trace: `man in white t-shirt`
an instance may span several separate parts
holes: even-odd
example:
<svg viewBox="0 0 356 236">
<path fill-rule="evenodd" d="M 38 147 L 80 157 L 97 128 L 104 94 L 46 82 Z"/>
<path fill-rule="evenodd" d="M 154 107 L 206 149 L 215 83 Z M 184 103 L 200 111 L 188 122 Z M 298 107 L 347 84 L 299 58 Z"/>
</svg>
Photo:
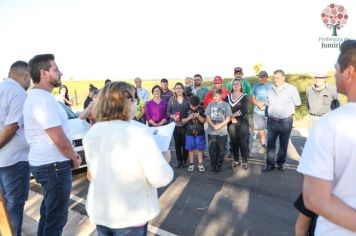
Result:
<svg viewBox="0 0 356 236">
<path fill-rule="evenodd" d="M 298 171 L 304 174 L 303 196 L 306 208 L 321 216 L 317 220 L 315 235 L 356 235 L 356 139 L 356 44 L 356 40 L 345 40 L 340 47 L 340 53 L 336 65 L 336 83 L 338 92 L 347 96 L 348 102 L 346 105 L 324 115 L 313 128 L 304 148 L 301 160 L 298 167 Z"/>
<path fill-rule="evenodd" d="M 5 204 L 10 220 L 14 235 L 20 236 L 23 217 L 24 203 L 28 199 L 30 172 L 29 168 L 28 157 L 29 147 L 25 139 L 23 121 L 23 107 L 26 97 L 26 90 L 29 88 L 31 80 L 27 70 L 28 64 L 23 61 L 17 61 L 11 65 L 8 77 L 0 85 L 0 191 L 3 195 L 5 200 Z"/>
<path fill-rule="evenodd" d="M 81 160 L 80 156 L 74 151 L 69 138 L 68 118 L 64 110 L 55 99 L 51 92 L 56 87 L 60 87 L 62 73 L 60 73 L 53 54 L 38 55 L 31 59 L 29 63 L 29 69 L 30 75 L 35 85 L 28 93 L 24 106 L 24 113 L 25 136 L 30 146 L 30 150 L 28 158 L 30 165 L 30 170 L 37 182 L 41 184 L 44 198 L 41 205 L 40 214 L 40 218 L 37 235 L 61 235 L 63 228 L 67 221 L 69 200 L 72 185 L 71 164 L 73 168 L 79 167 Z"/>
</svg>

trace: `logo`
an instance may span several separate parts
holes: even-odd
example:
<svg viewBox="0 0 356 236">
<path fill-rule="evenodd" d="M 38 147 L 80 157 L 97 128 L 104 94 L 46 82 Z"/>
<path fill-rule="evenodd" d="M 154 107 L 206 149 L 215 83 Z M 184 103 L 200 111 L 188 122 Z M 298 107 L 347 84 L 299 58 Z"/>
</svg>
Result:
<svg viewBox="0 0 356 236">
<path fill-rule="evenodd" d="M 323 23 L 328 29 L 332 29 L 332 36 L 337 36 L 337 31 L 341 29 L 347 22 L 348 18 L 348 15 L 346 10 L 343 5 L 334 4 L 330 4 L 322 11 L 321 16 L 321 18 Z"/>
</svg>

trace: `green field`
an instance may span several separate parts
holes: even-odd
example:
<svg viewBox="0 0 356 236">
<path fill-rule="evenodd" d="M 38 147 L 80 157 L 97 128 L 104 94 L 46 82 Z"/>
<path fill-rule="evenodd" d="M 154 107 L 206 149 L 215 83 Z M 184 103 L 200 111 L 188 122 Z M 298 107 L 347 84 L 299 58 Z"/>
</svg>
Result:
<svg viewBox="0 0 356 236">
<path fill-rule="evenodd" d="M 69 94 L 77 104 L 74 108 L 76 110 L 82 110 L 84 102 L 88 94 L 89 85 L 92 84 L 100 89 L 104 86 L 104 80 L 89 80 L 91 81 L 82 80 L 80 81 L 64 81 L 63 84 L 67 86 L 69 91 Z M 313 77 L 307 74 L 286 74 L 286 81 L 297 87 L 299 91 L 302 100 L 302 104 L 299 108 L 298 106 L 295 117 L 297 121 L 301 119 L 308 114 L 306 102 L 306 96 L 305 91 L 307 87 L 313 83 L 314 79 Z M 151 90 L 153 86 L 159 84 L 159 80 L 142 80 L 142 86 L 148 90 L 151 97 Z M 180 80 L 169 80 L 169 86 L 172 90 L 176 82 L 182 82 L 184 85 L 184 79 Z M 257 77 L 245 77 L 252 85 L 258 81 Z M 204 86 L 211 88 L 213 87 L 213 81 L 204 81 Z M 345 96 L 340 96 L 340 100 L 341 104 L 345 104 L 347 100 Z M 330 83 L 335 83 L 335 79 L 331 75 L 326 81 Z M 232 79 L 233 78 L 224 78 L 224 85 Z M 52 92 L 56 95 L 58 94 L 58 89 L 56 89 Z M 126 80 L 126 82 L 133 84 L 133 80 Z M 272 76 L 268 79 L 272 82 Z M 251 107 L 250 107 L 252 112 L 252 105 Z"/>
</svg>

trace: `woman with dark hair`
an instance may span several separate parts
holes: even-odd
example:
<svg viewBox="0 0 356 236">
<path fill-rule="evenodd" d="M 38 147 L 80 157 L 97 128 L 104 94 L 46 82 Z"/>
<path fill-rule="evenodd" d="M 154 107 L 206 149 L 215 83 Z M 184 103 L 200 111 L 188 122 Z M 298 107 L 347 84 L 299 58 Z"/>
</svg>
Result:
<svg viewBox="0 0 356 236">
<path fill-rule="evenodd" d="M 84 108 L 85 110 L 92 101 L 93 99 L 93 96 L 98 94 L 98 88 L 96 87 L 92 84 L 90 84 L 89 87 L 89 93 L 84 103 Z"/>
<path fill-rule="evenodd" d="M 159 85 L 155 85 L 152 89 L 153 98 L 149 101 L 146 103 L 145 110 L 145 114 L 146 120 L 149 126 L 155 127 L 165 125 L 167 122 L 166 109 L 167 111 L 167 102 L 161 99 L 162 90 Z"/>
<path fill-rule="evenodd" d="M 146 127 L 139 123 L 131 121 L 135 111 L 134 94 L 134 87 L 124 82 L 110 82 L 100 91 L 97 101 L 97 106 L 94 113 L 96 122 L 83 138 L 83 144 L 87 161 L 90 184 L 87 196 L 86 209 L 89 216 L 96 225 L 98 236 L 117 235 L 147 235 L 148 222 L 159 214 L 159 205 L 157 193 L 157 188 L 162 187 L 170 183 L 173 178 L 173 170 L 163 156 L 151 134 Z M 137 148 L 138 143 L 143 145 Z"/>
<path fill-rule="evenodd" d="M 249 135 L 250 137 L 249 128 L 248 110 L 249 102 L 249 98 L 246 94 L 242 92 L 242 85 L 239 80 L 235 79 L 232 83 L 232 87 L 231 92 L 224 100 L 230 105 L 232 112 L 231 120 L 228 124 L 228 132 L 231 140 L 234 159 L 232 166 L 233 170 L 234 169 L 241 164 L 239 155 L 241 151 L 242 164 L 241 168 L 246 170 L 248 167 L 247 163 L 247 159 L 249 155 Z"/>
<path fill-rule="evenodd" d="M 69 106 L 69 107 L 74 105 L 74 103 L 72 99 L 68 94 L 68 89 L 66 85 L 61 85 L 59 88 L 59 95 L 57 97 L 57 101 L 58 101 L 68 106 Z"/>
<path fill-rule="evenodd" d="M 182 83 L 179 82 L 174 85 L 174 95 L 170 98 L 167 109 L 167 117 L 169 117 L 171 122 L 175 122 L 176 124 L 173 135 L 174 139 L 175 146 L 177 159 L 177 168 L 184 168 L 187 160 L 188 152 L 185 148 L 185 136 L 186 132 L 182 120 L 183 118 L 187 118 L 189 109 L 190 109 L 189 98 L 185 95 L 184 91 L 184 87 Z"/>
</svg>

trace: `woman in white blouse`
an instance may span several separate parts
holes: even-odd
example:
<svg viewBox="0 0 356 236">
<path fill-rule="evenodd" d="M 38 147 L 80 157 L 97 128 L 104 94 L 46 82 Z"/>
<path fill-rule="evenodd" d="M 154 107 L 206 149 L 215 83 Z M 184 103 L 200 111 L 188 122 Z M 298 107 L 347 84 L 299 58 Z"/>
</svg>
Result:
<svg viewBox="0 0 356 236">
<path fill-rule="evenodd" d="M 88 215 L 97 226 L 98 235 L 147 235 L 147 222 L 159 214 L 159 206 L 157 188 L 169 184 L 173 178 L 173 170 L 163 156 L 153 138 L 144 125 L 131 120 L 135 111 L 134 94 L 134 88 L 126 82 L 113 82 L 104 86 L 99 94 L 94 115 L 97 123 L 88 131 L 83 139 L 83 143 L 88 167 L 90 183 L 86 207 Z"/>
</svg>

